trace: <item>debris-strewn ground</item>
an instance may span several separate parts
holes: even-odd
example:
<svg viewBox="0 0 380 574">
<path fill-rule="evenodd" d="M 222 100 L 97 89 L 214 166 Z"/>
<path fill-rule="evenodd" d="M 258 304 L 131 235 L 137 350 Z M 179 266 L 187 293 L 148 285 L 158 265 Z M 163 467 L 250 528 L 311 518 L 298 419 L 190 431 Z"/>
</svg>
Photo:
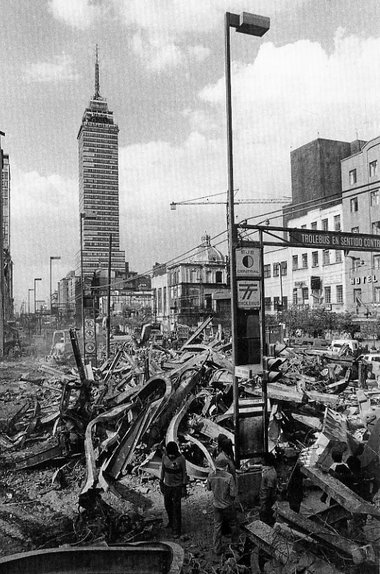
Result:
<svg viewBox="0 0 380 574">
<path fill-rule="evenodd" d="M 179 353 L 169 349 L 123 345 L 102 366 L 85 374 L 75 367 L 46 359 L 28 358 L 0 365 L 0 555 L 64 545 L 117 544 L 147 540 L 174 540 L 164 526 L 166 519 L 157 476 L 162 445 L 166 440 L 178 440 L 188 462 L 190 477 L 187 496 L 183 501 L 183 534 L 177 542 L 185 549 L 185 573 L 255 574 L 259 572 L 257 547 L 266 549 L 264 572 L 268 574 L 294 574 L 374 573 L 380 552 L 377 531 L 380 514 L 380 501 L 373 499 L 364 512 L 354 491 L 342 492 L 343 484 L 327 475 L 332 449 L 338 446 L 346 456 L 362 446 L 365 477 L 372 489 L 378 484 L 372 475 L 378 464 L 379 394 L 375 380 L 369 390 L 365 376 L 358 381 L 354 359 L 347 357 L 335 361 L 330 357 L 287 350 L 283 355 L 280 381 L 268 384 L 269 447 L 277 456 L 279 483 L 278 502 L 284 502 L 286 485 L 298 456 L 305 469 L 305 494 L 300 514 L 315 521 L 318 511 L 330 508 L 320 500 L 322 490 L 339 503 L 338 511 L 351 512 L 358 520 L 328 520 L 329 532 L 337 534 L 342 556 L 332 544 L 313 541 L 294 515 L 284 518 L 288 506 L 276 509 L 278 520 L 273 529 L 259 521 L 257 497 L 240 503 L 241 544 L 233 549 L 225 539 L 225 554 L 217 560 L 212 551 L 213 514 L 211 493 L 205 491 L 205 479 L 219 432 L 232 434 L 232 370 L 228 346 L 216 340 L 208 344 L 189 345 Z M 262 412 L 262 375 L 240 383 L 240 402 L 249 413 Z M 251 414 L 245 437 L 260 446 L 261 419 Z M 247 469 L 261 466 L 253 459 Z M 252 525 L 251 533 L 244 528 Z"/>
</svg>

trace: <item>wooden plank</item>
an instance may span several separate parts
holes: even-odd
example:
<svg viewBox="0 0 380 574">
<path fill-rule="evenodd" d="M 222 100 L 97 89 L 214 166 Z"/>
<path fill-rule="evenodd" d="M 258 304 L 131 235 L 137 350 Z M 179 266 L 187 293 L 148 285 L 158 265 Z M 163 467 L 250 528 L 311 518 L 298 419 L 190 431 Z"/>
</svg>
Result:
<svg viewBox="0 0 380 574">
<path fill-rule="evenodd" d="M 271 556 L 272 556 L 282 564 L 286 564 L 291 558 L 291 557 L 296 558 L 296 553 L 294 549 L 293 544 L 272 528 L 260 520 L 256 520 L 244 527 L 247 532 L 248 537 L 254 542 L 254 544 Z"/>
<path fill-rule="evenodd" d="M 206 436 L 215 440 L 220 433 L 225 434 L 234 444 L 234 434 L 223 427 L 210 420 L 203 417 L 198 417 L 196 422 L 200 424 L 198 428 L 199 432 L 203 433 Z"/>
<path fill-rule="evenodd" d="M 314 430 L 316 430 L 320 431 L 322 428 L 322 424 L 321 420 L 316 417 L 308 416 L 303 415 L 295 413 L 292 413 L 292 418 L 297 421 Z"/>
<path fill-rule="evenodd" d="M 314 483 L 335 500 L 349 512 L 357 514 L 367 514 L 380 519 L 380 510 L 360 497 L 340 481 L 316 467 L 310 467 L 302 466 L 301 471 Z"/>
<path fill-rule="evenodd" d="M 287 522 L 293 525 L 296 529 L 306 533 L 319 542 L 329 547 L 342 552 L 353 559 L 355 564 L 359 564 L 364 562 L 366 558 L 365 553 L 361 552 L 360 547 L 353 542 L 343 538 L 330 529 L 327 528 L 321 524 L 317 524 L 302 515 L 295 512 L 290 509 L 287 503 L 277 503 L 277 513 Z"/>
</svg>

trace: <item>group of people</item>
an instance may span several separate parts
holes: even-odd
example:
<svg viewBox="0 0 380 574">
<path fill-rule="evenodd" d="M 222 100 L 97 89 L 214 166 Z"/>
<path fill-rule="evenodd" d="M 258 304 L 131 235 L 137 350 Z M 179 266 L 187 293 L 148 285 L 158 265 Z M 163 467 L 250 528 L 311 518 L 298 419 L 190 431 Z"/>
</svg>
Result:
<svg viewBox="0 0 380 574">
<path fill-rule="evenodd" d="M 223 528 L 229 528 L 233 544 L 238 542 L 238 527 L 235 503 L 237 491 L 236 475 L 232 442 L 225 434 L 219 434 L 215 462 L 215 469 L 209 475 L 207 481 L 207 488 L 213 492 L 214 524 L 214 551 L 219 556 L 222 552 L 222 538 Z M 181 512 L 181 500 L 186 494 L 188 478 L 186 472 L 186 462 L 184 456 L 180 452 L 177 444 L 172 441 L 167 444 L 162 457 L 160 488 L 164 498 L 164 504 L 168 519 L 165 528 L 171 529 L 175 539 L 180 536 L 182 523 Z"/>
<path fill-rule="evenodd" d="M 231 537 L 231 544 L 237 544 L 239 540 L 239 528 L 237 514 L 236 503 L 238 488 L 232 441 L 225 434 L 220 434 L 217 439 L 217 447 L 215 455 L 215 469 L 210 472 L 207 479 L 207 488 L 213 495 L 214 526 L 213 533 L 213 550 L 216 555 L 221 555 L 223 551 L 223 535 L 228 533 Z M 186 472 L 186 464 L 184 456 L 179 452 L 178 445 L 174 442 L 169 442 L 166 446 L 162 459 L 160 487 L 164 497 L 164 504 L 168 519 L 165 528 L 170 528 L 175 538 L 181 536 L 181 499 L 186 493 L 186 487 L 188 479 Z M 274 456 L 267 452 L 263 457 L 262 477 L 259 495 L 260 501 L 260 519 L 270 525 L 274 525 L 274 516 L 272 507 L 276 499 L 277 485 L 277 475 L 274 465 Z"/>
</svg>

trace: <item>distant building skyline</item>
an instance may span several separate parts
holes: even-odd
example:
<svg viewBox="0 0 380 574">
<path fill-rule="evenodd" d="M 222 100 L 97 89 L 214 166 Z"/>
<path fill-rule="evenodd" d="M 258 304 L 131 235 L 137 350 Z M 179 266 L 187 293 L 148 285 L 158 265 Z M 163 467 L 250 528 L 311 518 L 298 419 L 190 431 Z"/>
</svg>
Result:
<svg viewBox="0 0 380 574">
<path fill-rule="evenodd" d="M 98 50 L 96 47 L 95 72 L 95 93 L 84 112 L 81 125 L 78 133 L 79 169 L 79 207 L 83 239 L 83 274 L 85 280 L 91 279 L 95 271 L 100 268 L 108 268 L 110 234 L 112 234 L 112 253 L 111 268 L 117 275 L 125 273 L 125 252 L 120 250 L 119 221 L 119 188 L 118 165 L 118 135 L 119 129 L 113 118 L 113 112 L 108 109 L 107 100 L 100 95 L 99 66 Z M 80 275 L 80 253 L 79 253 L 76 267 Z"/>
</svg>

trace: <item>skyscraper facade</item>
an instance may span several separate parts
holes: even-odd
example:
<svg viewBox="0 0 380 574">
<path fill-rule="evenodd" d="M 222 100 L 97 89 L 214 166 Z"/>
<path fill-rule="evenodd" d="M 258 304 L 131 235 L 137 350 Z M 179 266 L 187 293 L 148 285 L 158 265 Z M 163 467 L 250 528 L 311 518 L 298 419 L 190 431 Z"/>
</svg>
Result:
<svg viewBox="0 0 380 574">
<path fill-rule="evenodd" d="M 118 145 L 118 133 L 119 129 L 113 118 L 113 112 L 109 110 L 106 99 L 101 97 L 99 89 L 99 69 L 98 52 L 96 49 L 95 76 L 95 93 L 84 113 L 78 135 L 79 159 L 79 201 L 82 237 L 82 253 L 83 277 L 85 281 L 92 278 L 95 270 L 108 267 L 110 243 L 112 247 L 111 254 L 111 267 L 114 275 L 119 276 L 125 272 L 125 252 L 120 250 L 119 223 Z M 80 261 L 77 266 L 79 270 Z"/>
<path fill-rule="evenodd" d="M 1 185 L 2 193 L 3 217 L 3 245 L 4 249 L 10 249 L 10 178 L 10 171 L 9 154 L 3 154 L 3 166 L 1 175 L 2 179 Z"/>
</svg>

